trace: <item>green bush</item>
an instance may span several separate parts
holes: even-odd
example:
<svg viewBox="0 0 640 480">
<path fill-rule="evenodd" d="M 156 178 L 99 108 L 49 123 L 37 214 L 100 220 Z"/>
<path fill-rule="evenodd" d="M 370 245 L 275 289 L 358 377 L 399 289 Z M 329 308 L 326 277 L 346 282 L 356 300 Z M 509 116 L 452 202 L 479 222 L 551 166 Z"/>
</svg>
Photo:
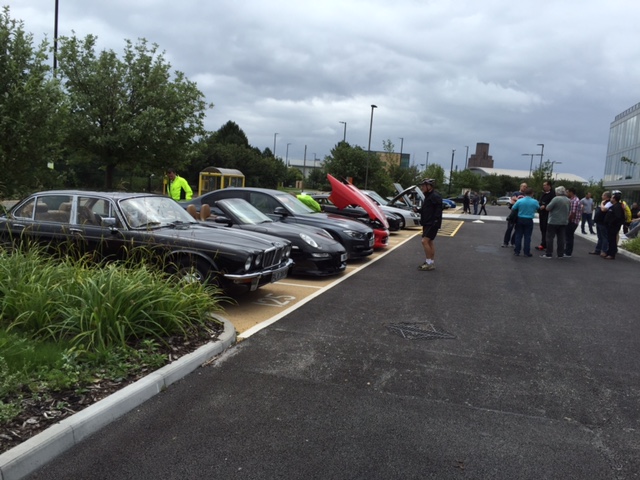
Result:
<svg viewBox="0 0 640 480">
<path fill-rule="evenodd" d="M 160 353 L 160 346 L 169 337 L 189 337 L 216 323 L 210 313 L 220 311 L 221 292 L 217 288 L 196 283 L 180 283 L 144 261 L 145 251 L 136 252 L 135 261 L 97 266 L 85 259 L 75 260 L 70 257 L 50 256 L 38 248 L 31 247 L 11 252 L 0 248 L 0 400 L 0 425 L 5 424 L 21 413 L 23 402 L 48 398 L 47 392 L 69 390 L 80 392 L 97 379 L 119 380 L 137 373 L 159 368 L 168 362 L 168 355 Z"/>
<path fill-rule="evenodd" d="M 622 248 L 628 251 L 637 255 L 640 255 L 640 237 L 637 238 L 624 241 L 621 245 L 621 249 Z"/>
</svg>

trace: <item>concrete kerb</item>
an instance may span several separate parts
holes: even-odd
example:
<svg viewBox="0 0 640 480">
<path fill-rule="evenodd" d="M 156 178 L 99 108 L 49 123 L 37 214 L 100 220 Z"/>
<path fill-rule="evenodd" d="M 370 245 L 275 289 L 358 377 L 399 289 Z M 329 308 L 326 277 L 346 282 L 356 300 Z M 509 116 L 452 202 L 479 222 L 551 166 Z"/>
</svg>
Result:
<svg viewBox="0 0 640 480">
<path fill-rule="evenodd" d="M 67 418 L 10 450 L 0 455 L 0 480 L 18 480 L 28 475 L 85 438 L 136 407 L 193 371 L 234 344 L 236 340 L 235 328 L 230 321 L 218 315 L 212 315 L 224 324 L 224 330 L 214 342 L 210 343 L 141 379 L 78 413 Z"/>
</svg>

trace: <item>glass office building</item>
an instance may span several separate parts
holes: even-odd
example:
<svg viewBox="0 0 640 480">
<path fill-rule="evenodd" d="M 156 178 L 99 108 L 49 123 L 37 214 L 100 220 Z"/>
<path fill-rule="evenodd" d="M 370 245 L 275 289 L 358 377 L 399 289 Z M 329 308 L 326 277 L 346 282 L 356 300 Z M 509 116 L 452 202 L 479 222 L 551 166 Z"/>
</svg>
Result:
<svg viewBox="0 0 640 480">
<path fill-rule="evenodd" d="M 614 121 L 611 123 L 603 183 L 606 189 L 610 190 L 617 189 L 623 191 L 623 198 L 627 201 L 640 201 L 640 102 L 615 117 Z"/>
</svg>

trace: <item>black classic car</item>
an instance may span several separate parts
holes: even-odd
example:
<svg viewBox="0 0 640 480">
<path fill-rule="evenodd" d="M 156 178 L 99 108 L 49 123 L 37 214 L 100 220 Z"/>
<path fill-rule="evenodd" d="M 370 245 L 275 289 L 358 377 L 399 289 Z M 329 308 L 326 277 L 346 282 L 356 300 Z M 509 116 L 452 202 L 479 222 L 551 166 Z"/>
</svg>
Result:
<svg viewBox="0 0 640 480">
<path fill-rule="evenodd" d="M 291 245 L 288 240 L 253 232 L 246 232 L 198 222 L 176 202 L 168 197 L 149 194 L 95 192 L 62 190 L 36 193 L 16 204 L 7 214 L 0 216 L 0 240 L 4 245 L 32 241 L 54 248 L 73 248 L 80 253 L 91 253 L 95 259 L 126 259 L 137 246 L 146 247 L 167 271 L 187 280 L 216 283 L 229 292 L 253 290 L 286 277 L 293 262 L 290 257 Z"/>
<path fill-rule="evenodd" d="M 214 221 L 219 224 L 244 230 L 272 235 L 289 240 L 292 245 L 291 259 L 295 262 L 289 274 L 298 275 L 326 276 L 342 272 L 346 267 L 347 254 L 345 248 L 330 235 L 326 230 L 310 226 L 276 222 L 244 200 L 237 198 L 218 200 L 212 208 L 208 218 L 202 215 L 202 211 L 196 210 L 199 219 Z"/>
<path fill-rule="evenodd" d="M 315 226 L 329 232 L 331 236 L 345 247 L 349 259 L 367 256 L 373 254 L 374 238 L 373 230 L 359 221 L 350 219 L 343 216 L 315 212 L 291 194 L 277 190 L 257 188 L 240 188 L 231 187 L 214 191 L 181 203 L 185 209 L 189 204 L 193 204 L 199 211 L 202 204 L 213 206 L 217 200 L 232 198 L 242 198 L 266 215 L 275 220 L 288 223 Z"/>
</svg>

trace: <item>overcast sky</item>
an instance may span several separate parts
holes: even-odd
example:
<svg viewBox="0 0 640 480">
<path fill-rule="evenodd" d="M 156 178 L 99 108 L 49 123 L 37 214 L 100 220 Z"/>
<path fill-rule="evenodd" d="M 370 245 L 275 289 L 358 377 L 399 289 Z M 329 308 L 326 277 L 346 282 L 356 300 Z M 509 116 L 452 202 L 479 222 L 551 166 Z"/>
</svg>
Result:
<svg viewBox="0 0 640 480">
<path fill-rule="evenodd" d="M 377 105 L 373 115 L 371 150 L 383 150 L 383 141 L 390 139 L 398 152 L 410 153 L 413 164 L 439 163 L 448 171 L 455 148 L 455 165 L 464 169 L 467 146 L 471 156 L 478 142 L 489 143 L 496 168 L 529 169 L 531 158 L 522 154 L 540 153 L 544 143 L 544 159 L 563 163 L 553 170 L 577 174 L 598 181 L 603 175 L 610 124 L 617 114 L 640 102 L 640 28 L 640 2 L 633 0 L 314 0 L 59 0 L 59 36 L 97 34 L 99 48 L 123 52 L 126 39 L 144 38 L 159 45 L 174 69 L 184 72 L 215 106 L 207 112 L 206 129 L 215 130 L 230 120 L 239 124 L 254 147 L 273 149 L 275 132 L 277 156 L 285 158 L 288 143 L 288 160 L 302 161 L 306 144 L 308 162 L 323 158 L 343 138 L 345 121 L 347 142 L 367 149 L 372 105 Z M 9 0 L 11 18 L 20 19 L 36 39 L 53 39 L 55 0 Z"/>
</svg>

